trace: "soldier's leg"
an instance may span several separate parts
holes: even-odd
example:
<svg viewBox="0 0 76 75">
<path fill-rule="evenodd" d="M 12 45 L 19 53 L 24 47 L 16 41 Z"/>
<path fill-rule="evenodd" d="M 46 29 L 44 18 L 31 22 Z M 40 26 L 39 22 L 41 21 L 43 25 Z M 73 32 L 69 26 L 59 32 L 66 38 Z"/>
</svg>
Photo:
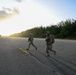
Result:
<svg viewBox="0 0 76 75">
<path fill-rule="evenodd" d="M 27 50 L 29 50 L 29 49 L 31 45 L 31 43 L 29 43 Z"/>
<path fill-rule="evenodd" d="M 33 41 L 32 44 L 31 42 L 32 46 L 36 47 L 34 48 L 36 49 L 38 48 L 34 45 Z"/>
<path fill-rule="evenodd" d="M 51 50 L 54 54 L 55 55 L 56 55 L 56 51 L 52 49 L 53 47 L 51 44 Z"/>
<path fill-rule="evenodd" d="M 56 55 L 56 51 L 55 50 L 51 50 L 54 54 L 55 55 Z"/>
<path fill-rule="evenodd" d="M 46 51 L 48 57 L 49 55 L 49 46 L 47 44 Z"/>
</svg>

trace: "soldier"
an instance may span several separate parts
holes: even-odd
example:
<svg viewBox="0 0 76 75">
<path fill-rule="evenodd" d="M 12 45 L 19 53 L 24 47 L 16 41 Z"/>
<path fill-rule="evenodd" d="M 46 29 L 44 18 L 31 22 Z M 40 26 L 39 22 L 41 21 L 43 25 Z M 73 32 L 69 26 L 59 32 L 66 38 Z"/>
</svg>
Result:
<svg viewBox="0 0 76 75">
<path fill-rule="evenodd" d="M 29 45 L 27 49 L 28 51 L 31 45 L 34 47 L 35 47 L 36 51 L 37 49 L 38 48 L 34 45 L 33 41 L 33 39 L 34 41 L 33 36 L 31 32 L 28 39 Z"/>
<path fill-rule="evenodd" d="M 46 44 L 46 52 L 48 57 L 49 55 L 49 50 L 53 52 L 54 54 L 55 55 L 56 55 L 56 51 L 52 49 L 52 45 L 54 42 L 54 36 L 51 34 L 50 36 L 49 30 L 46 34 L 46 40 L 45 38 Z"/>
</svg>

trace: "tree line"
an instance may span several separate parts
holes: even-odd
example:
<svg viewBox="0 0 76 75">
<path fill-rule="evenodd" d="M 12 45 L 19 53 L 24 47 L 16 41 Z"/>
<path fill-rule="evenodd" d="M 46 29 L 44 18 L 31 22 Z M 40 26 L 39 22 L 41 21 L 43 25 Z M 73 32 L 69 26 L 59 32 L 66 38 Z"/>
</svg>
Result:
<svg viewBox="0 0 76 75">
<path fill-rule="evenodd" d="M 19 32 L 21 33 L 16 33 L 9 36 L 18 37 L 28 37 L 29 33 L 33 33 L 33 36 L 36 38 L 45 38 L 46 36 L 46 31 L 49 31 L 50 33 L 55 35 L 55 38 L 70 39 L 76 39 L 76 20 L 72 19 L 67 19 L 66 21 L 62 21 L 60 22 L 56 25 L 52 25 L 45 27 L 42 26 L 33 28 L 25 31 Z"/>
</svg>

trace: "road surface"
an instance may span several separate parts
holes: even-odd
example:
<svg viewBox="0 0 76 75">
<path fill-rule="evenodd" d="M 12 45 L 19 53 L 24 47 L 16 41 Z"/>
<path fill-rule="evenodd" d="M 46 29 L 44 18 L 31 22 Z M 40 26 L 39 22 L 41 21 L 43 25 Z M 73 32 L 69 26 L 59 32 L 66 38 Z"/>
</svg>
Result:
<svg viewBox="0 0 76 75">
<path fill-rule="evenodd" d="M 31 46 L 30 50 L 29 51 L 30 54 L 25 53 L 19 49 L 21 48 L 26 49 L 28 45 L 28 43 L 27 38 L 0 38 L 0 75 L 76 75 L 76 41 L 74 40 L 57 40 L 56 38 L 54 45 L 53 44 L 53 49 L 56 50 L 57 54 L 55 56 L 51 51 L 50 53 L 50 57 L 46 57 L 46 46 L 45 39 L 37 39 L 39 38 L 34 39 L 34 41 L 35 45 L 39 48 L 36 50 Z"/>
</svg>

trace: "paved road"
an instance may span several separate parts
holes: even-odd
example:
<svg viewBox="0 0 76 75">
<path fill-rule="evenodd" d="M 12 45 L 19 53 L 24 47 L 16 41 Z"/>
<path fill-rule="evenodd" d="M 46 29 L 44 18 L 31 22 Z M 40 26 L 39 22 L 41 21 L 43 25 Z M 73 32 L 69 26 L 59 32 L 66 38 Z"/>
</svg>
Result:
<svg viewBox="0 0 76 75">
<path fill-rule="evenodd" d="M 54 56 L 52 52 L 50 52 L 50 57 L 46 57 L 46 53 L 45 48 L 46 50 L 46 45 L 44 39 L 35 39 L 34 42 L 35 44 L 38 48 L 38 50 L 35 50 L 32 46 L 29 51 L 30 54 L 23 53 L 20 49 L 21 48 L 26 49 L 28 45 L 28 43 L 27 38 L 0 38 L 0 75 L 76 75 L 76 41 L 74 40 L 56 40 L 56 41 L 53 46 L 53 50 L 54 48 L 57 52 L 56 56 L 55 54 Z"/>
</svg>

